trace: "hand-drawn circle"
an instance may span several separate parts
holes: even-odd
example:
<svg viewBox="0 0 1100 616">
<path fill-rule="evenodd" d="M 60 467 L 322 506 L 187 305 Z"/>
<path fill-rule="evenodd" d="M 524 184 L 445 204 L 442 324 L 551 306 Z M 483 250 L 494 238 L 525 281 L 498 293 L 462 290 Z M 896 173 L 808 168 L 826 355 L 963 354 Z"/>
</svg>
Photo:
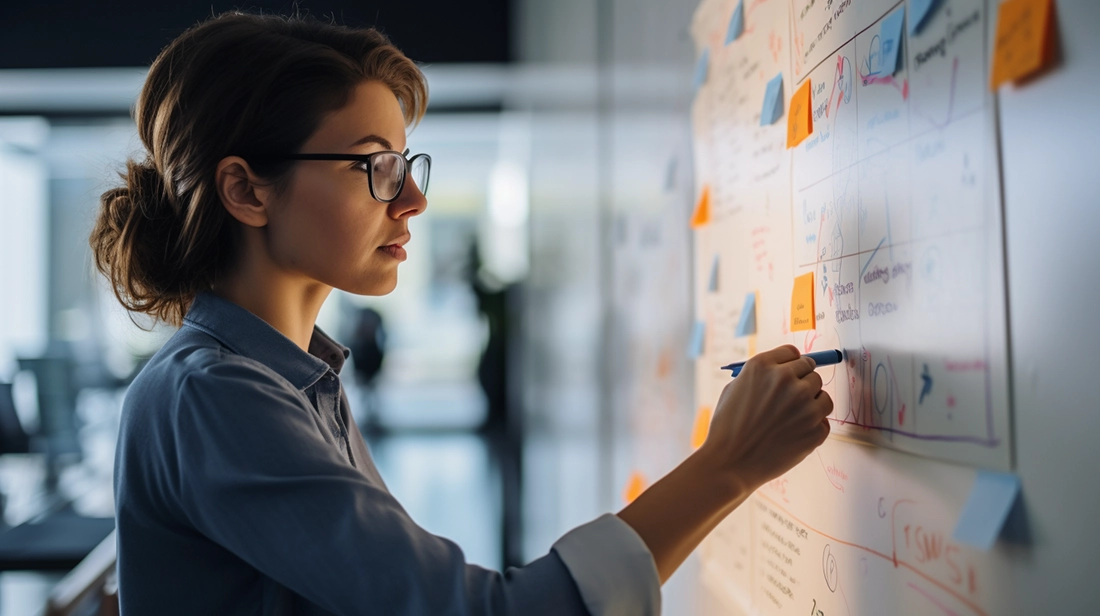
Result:
<svg viewBox="0 0 1100 616">
<path fill-rule="evenodd" d="M 876 410 L 881 416 L 888 407 L 891 393 L 889 378 L 886 367 L 883 363 L 879 363 L 875 369 L 873 381 L 873 397 Z M 880 396 L 882 400 L 880 405 Z"/>
<path fill-rule="evenodd" d="M 841 92 L 844 103 L 850 103 L 853 91 L 852 67 L 849 58 L 844 55 L 838 64 L 834 79 L 837 87 Z"/>
<path fill-rule="evenodd" d="M 828 587 L 831 592 L 835 592 L 838 584 L 838 575 L 837 564 L 835 558 L 831 553 L 831 544 L 826 544 L 823 553 L 823 562 L 822 560 L 824 578 Z"/>
</svg>

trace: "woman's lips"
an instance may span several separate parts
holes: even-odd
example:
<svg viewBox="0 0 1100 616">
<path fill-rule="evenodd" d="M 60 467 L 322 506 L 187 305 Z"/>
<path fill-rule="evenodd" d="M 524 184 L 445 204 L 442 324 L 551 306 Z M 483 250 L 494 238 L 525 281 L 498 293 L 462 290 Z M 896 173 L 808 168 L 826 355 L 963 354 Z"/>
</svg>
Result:
<svg viewBox="0 0 1100 616">
<path fill-rule="evenodd" d="M 378 249 L 399 261 L 405 261 L 407 258 L 407 252 L 403 247 L 397 244 L 391 244 Z"/>
</svg>

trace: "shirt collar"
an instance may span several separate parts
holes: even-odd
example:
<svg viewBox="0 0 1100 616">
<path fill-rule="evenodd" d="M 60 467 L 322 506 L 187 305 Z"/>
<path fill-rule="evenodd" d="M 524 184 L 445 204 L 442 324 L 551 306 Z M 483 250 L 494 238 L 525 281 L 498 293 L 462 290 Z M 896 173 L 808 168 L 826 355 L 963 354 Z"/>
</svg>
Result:
<svg viewBox="0 0 1100 616">
<path fill-rule="evenodd" d="M 315 325 L 307 353 L 274 327 L 248 310 L 208 290 L 198 292 L 184 319 L 184 325 L 197 328 L 216 338 L 233 352 L 263 363 L 286 379 L 297 388 L 303 390 L 311 386 L 330 369 L 338 375 L 351 351 L 327 335 L 322 329 Z"/>
</svg>

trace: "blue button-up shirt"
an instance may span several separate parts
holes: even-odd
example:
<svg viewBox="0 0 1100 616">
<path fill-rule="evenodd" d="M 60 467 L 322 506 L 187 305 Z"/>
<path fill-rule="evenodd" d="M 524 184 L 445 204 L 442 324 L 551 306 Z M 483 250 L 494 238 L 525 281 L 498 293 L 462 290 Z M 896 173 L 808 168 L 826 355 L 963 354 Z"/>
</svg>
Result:
<svg viewBox="0 0 1100 616">
<path fill-rule="evenodd" d="M 338 375 L 350 351 L 315 327 L 307 352 L 248 310 L 206 290 L 196 297 L 181 327 L 140 372 L 124 398 L 115 472 L 119 590 L 123 615 L 228 615 L 373 614 L 399 616 L 447 614 L 643 615 L 660 613 L 659 581 L 653 559 L 638 535 L 615 515 L 605 515 L 568 533 L 544 556 L 525 566 L 499 573 L 466 563 L 460 547 L 417 526 L 387 489 L 355 424 Z"/>
</svg>

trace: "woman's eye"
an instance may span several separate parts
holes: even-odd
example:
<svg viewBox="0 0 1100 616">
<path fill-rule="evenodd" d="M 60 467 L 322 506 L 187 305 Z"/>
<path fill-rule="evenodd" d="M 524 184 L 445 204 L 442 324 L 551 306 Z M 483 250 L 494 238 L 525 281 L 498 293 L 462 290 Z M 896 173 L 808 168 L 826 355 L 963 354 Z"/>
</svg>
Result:
<svg viewBox="0 0 1100 616">
<path fill-rule="evenodd" d="M 369 167 L 370 163 L 365 161 L 356 162 L 352 167 L 365 173 L 369 173 Z"/>
</svg>

